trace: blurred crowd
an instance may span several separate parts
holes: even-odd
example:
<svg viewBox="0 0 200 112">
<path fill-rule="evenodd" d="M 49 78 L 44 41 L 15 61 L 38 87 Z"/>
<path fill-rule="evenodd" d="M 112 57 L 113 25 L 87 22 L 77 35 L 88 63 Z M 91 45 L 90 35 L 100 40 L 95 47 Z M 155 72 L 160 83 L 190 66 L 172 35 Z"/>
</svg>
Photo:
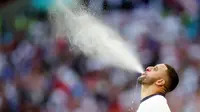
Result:
<svg viewBox="0 0 200 112">
<path fill-rule="evenodd" d="M 138 106 L 140 102 L 140 87 L 136 84 L 137 78 L 140 74 L 130 73 L 121 69 L 112 67 L 105 67 L 104 64 L 97 60 L 91 59 L 81 54 L 77 54 L 72 51 L 67 40 L 62 37 L 52 35 L 53 30 L 51 24 L 48 19 L 48 15 L 45 4 L 39 0 L 33 0 L 32 5 L 27 9 L 17 14 L 12 23 L 13 30 L 8 28 L 5 16 L 0 14 L 0 112 L 136 112 Z M 100 15 L 103 21 L 122 35 L 137 51 L 144 68 L 150 66 L 160 63 L 166 63 L 174 66 L 179 74 L 180 82 L 176 90 L 166 96 L 172 112 L 199 112 L 200 108 L 200 34 L 199 26 L 200 24 L 199 11 L 199 0 L 109 0 L 84 0 L 84 2 L 91 10 Z M 43 0 L 48 4 L 50 1 Z"/>
</svg>

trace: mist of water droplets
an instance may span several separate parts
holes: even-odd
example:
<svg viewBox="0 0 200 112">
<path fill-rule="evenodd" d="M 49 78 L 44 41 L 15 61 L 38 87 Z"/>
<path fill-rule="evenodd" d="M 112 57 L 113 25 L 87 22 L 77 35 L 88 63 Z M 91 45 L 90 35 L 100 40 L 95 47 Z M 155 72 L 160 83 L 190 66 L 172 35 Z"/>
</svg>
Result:
<svg viewBox="0 0 200 112">
<path fill-rule="evenodd" d="M 118 67 L 127 70 L 131 72 L 135 72 L 142 73 L 143 69 L 138 57 L 137 53 L 121 38 L 119 34 L 107 26 L 105 24 L 83 9 L 75 10 L 69 7 L 62 2 L 62 0 L 56 0 L 55 6 L 54 6 L 53 10 L 48 11 L 50 12 L 51 22 L 52 22 L 54 26 L 54 30 L 57 35 L 64 35 L 68 40 L 72 46 L 73 50 L 75 51 L 79 51 L 83 53 L 88 57 L 97 59 L 105 63 L 105 65 L 110 66 Z"/>
</svg>

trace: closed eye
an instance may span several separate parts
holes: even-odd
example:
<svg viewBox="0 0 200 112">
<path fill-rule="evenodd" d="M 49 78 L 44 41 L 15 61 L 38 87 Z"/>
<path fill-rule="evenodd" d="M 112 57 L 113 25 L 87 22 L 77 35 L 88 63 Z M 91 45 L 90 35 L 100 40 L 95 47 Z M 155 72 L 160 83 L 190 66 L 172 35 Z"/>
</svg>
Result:
<svg viewBox="0 0 200 112">
<path fill-rule="evenodd" d="M 156 65 L 154 68 L 154 71 L 158 71 L 158 67 Z"/>
</svg>

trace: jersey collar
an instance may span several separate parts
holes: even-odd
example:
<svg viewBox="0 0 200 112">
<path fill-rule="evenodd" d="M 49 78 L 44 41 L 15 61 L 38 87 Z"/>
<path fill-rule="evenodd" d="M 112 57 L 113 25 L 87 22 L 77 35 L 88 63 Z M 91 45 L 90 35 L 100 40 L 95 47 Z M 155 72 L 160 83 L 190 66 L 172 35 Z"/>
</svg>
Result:
<svg viewBox="0 0 200 112">
<path fill-rule="evenodd" d="M 155 93 L 157 94 L 153 94 L 142 99 L 140 102 L 141 103 L 152 97 L 156 95 L 160 95 L 164 97 L 165 97 L 165 94 L 161 93 Z"/>
</svg>

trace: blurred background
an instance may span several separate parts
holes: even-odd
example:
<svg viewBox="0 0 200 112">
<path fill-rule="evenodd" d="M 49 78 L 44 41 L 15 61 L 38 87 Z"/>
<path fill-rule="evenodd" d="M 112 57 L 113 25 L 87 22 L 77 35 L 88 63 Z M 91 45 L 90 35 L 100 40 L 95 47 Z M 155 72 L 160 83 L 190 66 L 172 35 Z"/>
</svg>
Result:
<svg viewBox="0 0 200 112">
<path fill-rule="evenodd" d="M 0 3 L 0 112 L 131 112 L 136 112 L 138 106 L 140 102 L 140 89 L 136 85 L 136 80 L 139 74 L 131 74 L 118 68 L 105 68 L 102 63 L 97 60 L 93 60 L 88 58 L 83 55 L 78 55 L 72 52 L 67 41 L 60 37 L 56 37 L 52 35 L 52 28 L 48 18 L 47 8 L 50 8 L 54 0 L 1 0 Z M 166 96 L 172 112 L 200 112 L 200 35 L 199 0 L 65 0 L 68 5 L 74 7 L 79 3 L 84 3 L 92 12 L 100 17 L 104 22 L 120 32 L 124 39 L 128 40 L 133 46 L 137 48 L 142 63 L 144 67 L 161 63 L 166 63 L 175 67 L 179 74 L 180 79 L 180 83 L 176 90 Z"/>
</svg>

